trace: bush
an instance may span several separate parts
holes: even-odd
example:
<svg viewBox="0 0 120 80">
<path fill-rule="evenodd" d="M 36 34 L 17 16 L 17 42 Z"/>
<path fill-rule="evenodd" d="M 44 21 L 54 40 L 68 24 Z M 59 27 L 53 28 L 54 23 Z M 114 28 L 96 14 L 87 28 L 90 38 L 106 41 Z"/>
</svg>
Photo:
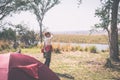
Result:
<svg viewBox="0 0 120 80">
<path fill-rule="evenodd" d="M 80 51 L 81 47 L 80 46 L 76 46 L 76 51 Z"/>
<path fill-rule="evenodd" d="M 84 51 L 85 50 L 87 53 L 89 51 L 88 47 L 85 47 Z"/>
<path fill-rule="evenodd" d="M 55 53 L 61 53 L 59 48 L 57 48 L 53 50 Z"/>
<path fill-rule="evenodd" d="M 2 41 L 1 39 L 0 44 L 0 51 L 6 50 L 6 51 L 10 49 L 11 49 L 10 43 L 6 42 L 8 41 Z"/>
<path fill-rule="evenodd" d="M 0 51 L 2 51 L 2 48 L 0 46 Z"/>
<path fill-rule="evenodd" d="M 76 51 L 76 47 L 72 46 L 71 49 L 71 51 Z"/>
<path fill-rule="evenodd" d="M 93 53 L 97 53 L 97 48 L 94 46 L 90 46 L 92 47 L 89 47 L 90 52 Z"/>
<path fill-rule="evenodd" d="M 20 48 L 25 48 L 25 44 L 24 43 L 20 43 L 19 47 L 20 45 Z"/>
<path fill-rule="evenodd" d="M 3 45 L 1 45 L 1 49 L 4 50 L 5 48 L 5 46 Z"/>
</svg>

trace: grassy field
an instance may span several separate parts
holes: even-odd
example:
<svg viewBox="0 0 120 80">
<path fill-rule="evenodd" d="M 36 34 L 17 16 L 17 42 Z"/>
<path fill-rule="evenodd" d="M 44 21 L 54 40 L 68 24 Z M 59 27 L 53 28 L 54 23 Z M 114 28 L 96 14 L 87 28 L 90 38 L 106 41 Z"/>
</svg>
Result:
<svg viewBox="0 0 120 80">
<path fill-rule="evenodd" d="M 108 58 L 108 53 L 99 53 L 95 54 L 87 52 L 84 52 L 77 51 L 73 52 L 63 52 L 59 54 L 53 53 L 52 55 L 52 59 L 51 63 L 50 68 L 51 69 L 59 76 L 61 80 L 120 80 L 120 68 L 111 68 L 113 69 L 109 68 L 105 68 L 104 65 L 106 62 L 106 58 Z M 41 50 L 37 49 L 22 49 L 22 51 L 23 53 L 34 57 L 44 63 L 44 59 L 42 53 L 38 52 Z M 120 67 L 120 65 L 118 66 Z"/>
<path fill-rule="evenodd" d="M 108 36 L 106 35 L 87 35 L 73 34 L 55 34 L 53 40 L 53 42 L 64 42 L 77 43 L 92 43 L 103 44 L 107 44 L 108 42 Z"/>
</svg>

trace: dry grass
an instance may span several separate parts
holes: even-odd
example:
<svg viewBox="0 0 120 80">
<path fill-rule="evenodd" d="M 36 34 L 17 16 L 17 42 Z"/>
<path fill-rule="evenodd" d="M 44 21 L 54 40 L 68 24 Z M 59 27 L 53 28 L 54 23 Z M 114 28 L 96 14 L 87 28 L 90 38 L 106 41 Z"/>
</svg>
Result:
<svg viewBox="0 0 120 80">
<path fill-rule="evenodd" d="M 78 51 L 74 52 L 64 52 L 60 54 L 57 54 L 53 53 L 52 55 L 52 59 L 50 68 L 59 76 L 61 80 L 120 80 L 120 71 L 119 69 L 115 69 L 105 68 L 104 65 L 106 62 L 106 58 L 108 57 L 108 53 L 102 53 L 96 54 L 85 52 L 81 52 Z M 32 51 L 33 52 L 30 52 L 26 53 L 26 54 L 34 57 L 42 62 L 44 62 L 44 59 L 42 53 L 37 52 L 37 53 L 35 53 Z M 23 52 L 25 51 L 23 50 L 22 50 Z M 35 50 L 34 51 L 36 52 Z"/>
<path fill-rule="evenodd" d="M 106 35 L 84 35 L 76 34 L 78 35 L 74 34 L 55 34 L 53 40 L 53 42 L 65 42 L 69 43 L 67 42 L 72 43 L 95 43 L 106 44 L 108 40 L 108 36 Z"/>
</svg>

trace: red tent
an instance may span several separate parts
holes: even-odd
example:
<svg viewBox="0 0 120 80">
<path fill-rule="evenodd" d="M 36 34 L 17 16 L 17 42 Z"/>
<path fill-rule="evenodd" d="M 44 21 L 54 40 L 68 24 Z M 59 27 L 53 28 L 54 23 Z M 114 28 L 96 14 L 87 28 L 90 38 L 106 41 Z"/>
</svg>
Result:
<svg viewBox="0 0 120 80">
<path fill-rule="evenodd" d="M 60 80 L 56 74 L 46 66 L 34 58 L 26 55 L 20 54 L 0 54 L 0 80 Z"/>
</svg>

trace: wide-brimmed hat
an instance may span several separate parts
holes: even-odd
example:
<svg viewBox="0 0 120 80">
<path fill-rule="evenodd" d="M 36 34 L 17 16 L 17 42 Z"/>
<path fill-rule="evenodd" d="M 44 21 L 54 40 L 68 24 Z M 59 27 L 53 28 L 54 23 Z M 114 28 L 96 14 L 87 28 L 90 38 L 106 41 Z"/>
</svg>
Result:
<svg viewBox="0 0 120 80">
<path fill-rule="evenodd" d="M 49 32 L 45 32 L 45 36 L 50 35 L 51 37 L 51 33 Z"/>
</svg>

